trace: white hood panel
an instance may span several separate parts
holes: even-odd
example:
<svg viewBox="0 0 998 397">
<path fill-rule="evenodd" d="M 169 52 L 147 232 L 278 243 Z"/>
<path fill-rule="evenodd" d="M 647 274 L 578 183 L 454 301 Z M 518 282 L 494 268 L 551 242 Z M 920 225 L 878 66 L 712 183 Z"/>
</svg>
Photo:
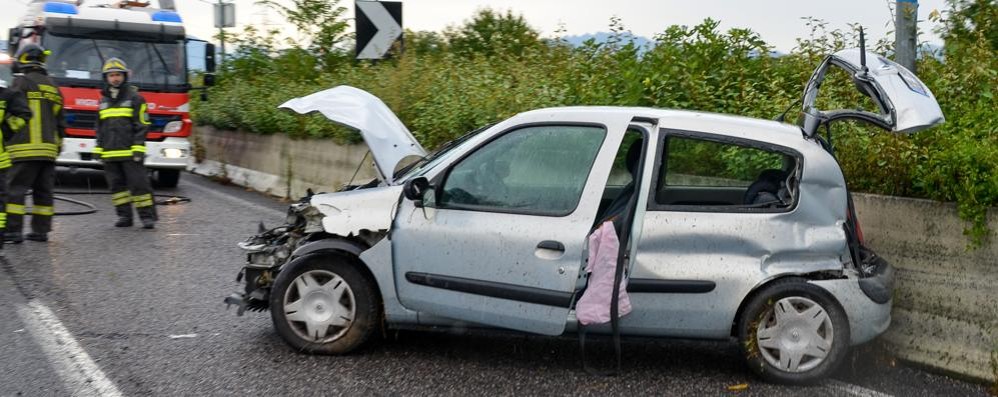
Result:
<svg viewBox="0 0 998 397">
<path fill-rule="evenodd" d="M 279 106 L 303 114 L 318 111 L 332 121 L 358 130 L 370 149 L 382 180 L 388 184 L 394 184 L 393 172 L 399 161 L 408 156 L 425 156 L 426 152 L 411 133 L 392 111 L 378 98 L 363 90 L 349 86 L 338 86 L 333 88 L 290 100 Z"/>
</svg>

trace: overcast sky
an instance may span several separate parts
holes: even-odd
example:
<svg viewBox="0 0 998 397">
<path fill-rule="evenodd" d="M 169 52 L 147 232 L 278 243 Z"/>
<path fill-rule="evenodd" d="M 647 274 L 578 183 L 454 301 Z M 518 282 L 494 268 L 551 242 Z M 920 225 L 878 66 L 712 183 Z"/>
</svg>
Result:
<svg viewBox="0 0 998 397">
<path fill-rule="evenodd" d="M 721 21 L 723 28 L 744 27 L 759 33 L 765 41 L 780 51 L 787 52 L 795 46 L 795 39 L 809 34 L 802 17 L 810 16 L 826 20 L 832 28 L 847 28 L 847 23 L 858 22 L 867 28 L 873 41 L 893 31 L 891 12 L 892 0 L 694 0 L 511 0 L 501 1 L 473 0 L 403 0 L 403 26 L 408 29 L 438 31 L 466 20 L 478 9 L 489 6 L 499 10 L 510 9 L 523 15 L 530 24 L 545 36 L 551 36 L 561 28 L 566 36 L 607 31 L 611 16 L 619 16 L 625 27 L 637 35 L 651 38 L 672 24 L 694 25 L 708 17 Z M 183 18 L 189 34 L 209 39 L 213 34 L 212 5 L 199 0 L 175 0 L 179 12 Z M 283 20 L 275 13 L 255 4 L 255 0 L 236 0 L 238 27 L 230 30 L 238 33 L 245 24 L 271 24 L 274 28 L 282 25 Z M 919 40 L 938 44 L 942 42 L 932 30 L 935 25 L 926 20 L 931 10 L 945 10 L 945 0 L 919 0 L 919 19 L 923 20 Z M 13 26 L 24 11 L 29 0 L 0 0 L 0 35 L 6 37 L 8 28 Z M 353 0 L 340 0 L 348 9 L 347 16 L 353 19 Z M 86 0 L 92 2 L 102 2 L 107 0 Z"/>
</svg>

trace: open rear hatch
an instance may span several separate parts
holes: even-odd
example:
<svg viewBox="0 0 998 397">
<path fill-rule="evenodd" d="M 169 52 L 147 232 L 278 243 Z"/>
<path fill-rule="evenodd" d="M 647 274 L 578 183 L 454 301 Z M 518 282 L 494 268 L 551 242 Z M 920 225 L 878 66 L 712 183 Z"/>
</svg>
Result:
<svg viewBox="0 0 998 397">
<path fill-rule="evenodd" d="M 802 128 L 805 135 L 810 138 L 816 135 L 820 127 L 834 121 L 848 119 L 864 121 L 889 131 L 899 133 L 913 133 L 944 122 L 942 111 L 934 96 L 925 84 L 906 68 L 875 53 L 860 48 L 843 50 L 827 56 L 813 73 L 805 89 L 802 101 L 803 113 Z M 851 195 L 848 194 L 848 215 L 844 226 L 853 263 L 861 275 L 860 287 L 874 303 L 883 304 L 890 300 L 893 287 L 894 272 L 889 263 L 864 245 Z M 850 76 L 853 85 L 863 94 L 872 99 L 878 109 L 877 113 L 859 109 L 822 110 L 817 108 L 816 103 L 820 88 L 832 66 L 840 68 Z M 829 146 L 824 147 L 834 155 L 834 150 Z M 865 47 L 861 30 L 861 47 Z"/>
<path fill-rule="evenodd" d="M 860 49 L 846 49 L 827 56 L 813 73 L 804 91 L 802 103 L 804 117 L 802 127 L 806 136 L 811 137 L 816 133 L 820 126 L 841 119 L 851 119 L 865 121 L 889 131 L 901 133 L 912 133 L 942 123 L 944 119 L 941 109 L 931 91 L 911 72 L 902 66 L 880 55 Z M 831 66 L 839 67 L 844 70 L 851 76 L 853 84 L 859 91 L 873 100 L 879 108 L 879 113 L 862 110 L 845 109 L 831 110 L 817 109 L 815 105 L 820 88 Z"/>
</svg>

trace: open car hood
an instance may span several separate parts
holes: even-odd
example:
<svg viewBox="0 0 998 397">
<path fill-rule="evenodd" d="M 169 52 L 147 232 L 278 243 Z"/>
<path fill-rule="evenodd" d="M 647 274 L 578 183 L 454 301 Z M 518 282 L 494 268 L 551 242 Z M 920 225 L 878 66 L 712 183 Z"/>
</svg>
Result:
<svg viewBox="0 0 998 397">
<path fill-rule="evenodd" d="M 941 123 L 945 120 L 941 110 L 934 96 L 925 84 L 906 68 L 875 53 L 858 49 L 846 49 L 827 56 L 814 72 L 805 89 L 802 102 L 804 117 L 802 126 L 806 135 L 813 136 L 821 125 L 839 119 L 857 119 L 871 123 L 889 131 L 901 133 L 913 133 Z M 854 86 L 865 95 L 870 97 L 879 106 L 879 113 L 852 109 L 826 110 L 816 109 L 815 102 L 830 65 L 844 69 L 851 76 Z"/>
<path fill-rule="evenodd" d="M 303 114 L 318 111 L 333 122 L 358 130 L 372 153 L 380 179 L 390 185 L 395 184 L 393 173 L 399 162 L 406 157 L 414 156 L 423 157 L 427 153 L 410 132 L 398 118 L 380 99 L 365 91 L 354 87 L 342 85 L 302 97 L 292 99 L 278 106 Z"/>
</svg>

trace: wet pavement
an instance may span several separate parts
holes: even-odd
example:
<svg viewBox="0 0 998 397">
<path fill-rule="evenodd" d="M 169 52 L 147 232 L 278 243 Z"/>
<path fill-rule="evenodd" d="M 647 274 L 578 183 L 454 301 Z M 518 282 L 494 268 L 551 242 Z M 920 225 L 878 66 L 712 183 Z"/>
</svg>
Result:
<svg viewBox="0 0 998 397">
<path fill-rule="evenodd" d="M 260 220 L 271 226 L 282 222 L 286 203 L 232 186 L 223 186 L 203 178 L 185 173 L 178 188 L 156 193 L 191 197 L 191 203 L 158 207 L 160 220 L 155 230 L 112 227 L 115 219 L 108 194 L 76 194 L 67 196 L 95 204 L 98 214 L 57 217 L 49 244 L 30 242 L 4 247 L 0 270 L 0 332 L 0 396 L 93 394 L 150 395 L 707 395 L 931 395 L 985 395 L 987 387 L 925 372 L 896 362 L 874 348 L 864 348 L 828 383 L 811 387 L 787 387 L 763 383 L 752 376 L 744 366 L 733 343 L 666 340 L 633 340 L 623 343 L 623 374 L 613 377 L 593 377 L 582 369 L 577 338 L 531 336 L 479 331 L 390 331 L 355 354 L 339 357 L 311 356 L 294 352 L 273 332 L 269 313 L 249 313 L 239 318 L 221 300 L 241 286 L 234 279 L 245 257 L 234 244 L 255 232 Z M 101 172 L 83 170 L 72 173 L 59 171 L 59 190 L 97 193 L 105 190 Z M 608 341 L 598 339 L 588 343 L 590 361 L 609 364 L 614 359 Z M 59 323 L 72 341 L 44 339 L 34 334 L 39 329 L 59 329 Z M 57 211 L 73 209 L 72 204 L 56 203 Z M 730 386 L 748 384 L 743 391 L 729 391 Z M 55 326 L 40 307 L 48 308 Z"/>
</svg>

